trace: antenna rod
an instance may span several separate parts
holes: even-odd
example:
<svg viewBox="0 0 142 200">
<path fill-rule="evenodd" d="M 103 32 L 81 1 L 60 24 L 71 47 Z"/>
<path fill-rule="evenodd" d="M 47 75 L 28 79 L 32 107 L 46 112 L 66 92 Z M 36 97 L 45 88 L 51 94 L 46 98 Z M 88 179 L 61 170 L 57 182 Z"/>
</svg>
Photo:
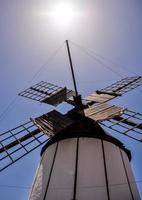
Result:
<svg viewBox="0 0 142 200">
<path fill-rule="evenodd" d="M 66 40 L 66 44 L 68 53 L 69 59 L 71 70 L 73 81 L 74 86 L 75 90 L 75 94 L 77 98 L 78 97 L 78 93 L 75 79 L 74 71 L 71 57 L 71 53 L 70 52 L 68 40 Z"/>
</svg>

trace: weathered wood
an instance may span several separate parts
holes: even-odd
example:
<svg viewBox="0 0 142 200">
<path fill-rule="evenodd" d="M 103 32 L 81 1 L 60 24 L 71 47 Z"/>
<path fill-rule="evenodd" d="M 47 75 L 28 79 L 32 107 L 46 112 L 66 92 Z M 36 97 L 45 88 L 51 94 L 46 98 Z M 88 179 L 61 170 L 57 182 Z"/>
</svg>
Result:
<svg viewBox="0 0 142 200">
<path fill-rule="evenodd" d="M 85 100 L 90 101 L 91 103 L 91 101 L 99 103 L 103 103 L 108 101 L 114 98 L 114 96 L 112 95 L 106 94 L 102 94 L 92 93 L 92 94 L 86 97 L 85 96 Z"/>
<path fill-rule="evenodd" d="M 55 110 L 52 111 L 39 117 L 35 119 L 32 119 L 33 123 L 43 132 L 48 135 L 54 136 L 52 135 L 54 135 L 68 126 L 72 123 L 72 120 L 67 117 L 68 116 L 63 115 Z"/>
<path fill-rule="evenodd" d="M 85 116 L 90 118 L 98 122 L 101 121 L 108 119 L 113 118 L 122 114 L 124 110 L 123 108 L 111 105 L 104 103 L 102 104 L 98 105 L 100 106 L 94 107 L 92 106 L 86 109 L 84 109 L 84 113 L 79 112 L 83 115 L 85 115 Z"/>
</svg>

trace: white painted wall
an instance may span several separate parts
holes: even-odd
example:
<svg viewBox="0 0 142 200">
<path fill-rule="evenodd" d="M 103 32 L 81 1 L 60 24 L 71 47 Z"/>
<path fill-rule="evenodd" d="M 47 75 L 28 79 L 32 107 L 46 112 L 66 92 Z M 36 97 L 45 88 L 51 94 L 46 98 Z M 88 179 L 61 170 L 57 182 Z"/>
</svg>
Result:
<svg viewBox="0 0 142 200">
<path fill-rule="evenodd" d="M 70 139 L 66 139 L 58 142 L 58 147 L 57 143 L 52 145 L 46 149 L 42 156 L 41 162 L 35 179 L 33 185 L 31 193 L 29 200 L 73 200 L 74 177 L 75 169 L 76 154 L 77 138 L 72 138 Z M 79 138 L 78 166 L 77 181 L 77 189 L 76 200 L 108 200 L 108 195 L 106 185 L 106 181 L 103 155 L 102 146 L 102 142 L 100 139 L 90 138 Z M 110 196 L 110 200 L 118 200 L 122 199 L 129 200 L 140 200 L 140 199 L 131 168 L 128 158 L 125 152 L 115 145 L 107 141 L 103 141 L 104 148 L 109 191 Z M 52 164 L 53 165 L 52 174 L 51 172 Z M 131 183 L 129 187 L 128 181 Z M 47 184 L 49 181 L 48 187 L 47 189 Z M 133 195 L 134 198 L 132 198 L 132 193 Z"/>
</svg>

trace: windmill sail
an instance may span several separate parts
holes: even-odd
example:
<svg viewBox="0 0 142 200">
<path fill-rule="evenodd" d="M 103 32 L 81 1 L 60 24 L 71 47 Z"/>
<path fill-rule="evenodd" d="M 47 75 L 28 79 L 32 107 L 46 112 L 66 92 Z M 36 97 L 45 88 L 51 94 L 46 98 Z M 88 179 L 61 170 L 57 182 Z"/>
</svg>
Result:
<svg viewBox="0 0 142 200">
<path fill-rule="evenodd" d="M 17 127 L 1 134 L 0 135 L 0 171 L 4 170 L 6 168 L 20 159 L 43 144 L 48 141 L 49 137 L 53 136 L 55 134 L 71 124 L 73 122 L 65 116 L 58 112 L 54 110 L 50 112 L 32 120 Z"/>
<path fill-rule="evenodd" d="M 72 120 L 67 117 L 64 115 L 63 115 L 55 110 L 52 111 L 37 118 L 36 119 L 32 119 L 33 123 L 43 132 L 48 135 L 52 136 L 54 135 L 68 126 L 72 123 Z"/>
<path fill-rule="evenodd" d="M 37 101 L 44 103 L 45 103 L 56 106 L 64 101 L 67 101 L 68 103 L 72 103 L 70 99 L 69 98 L 73 96 L 74 96 L 74 91 L 70 90 L 69 90 L 65 87 L 63 88 L 53 84 L 42 81 L 40 83 L 36 84 L 29 88 L 25 90 L 18 94 L 21 96 Z"/>
<path fill-rule="evenodd" d="M 127 92 L 131 91 L 131 90 L 136 88 L 141 85 L 142 85 L 142 77 L 140 76 L 136 76 L 134 77 L 127 77 L 103 89 L 99 90 L 98 90 L 90 95 L 86 97 L 85 96 L 85 100 L 92 102 L 96 102 L 101 103 L 106 102 L 114 98 L 122 95 Z"/>
<path fill-rule="evenodd" d="M 90 106 L 90 107 L 83 110 L 84 111 L 79 111 L 79 113 L 87 117 L 92 119 L 97 122 L 104 127 L 105 127 L 112 131 L 113 134 L 114 130 L 116 132 L 124 135 L 128 137 L 137 141 L 142 142 L 142 114 L 137 112 L 131 111 L 127 109 L 122 108 L 117 106 L 111 105 L 104 103 L 103 103 L 96 106 Z"/>
<path fill-rule="evenodd" d="M 121 116 L 115 116 L 114 118 L 105 120 L 105 121 L 100 122 L 100 124 L 107 128 L 109 128 L 111 130 L 124 135 L 128 137 L 137 141 L 142 142 L 142 114 L 140 113 L 128 110 L 125 110 Z"/>
<path fill-rule="evenodd" d="M 23 124 L 19 126 L 4 133 L 0 134 L 0 171 L 4 170 L 6 168 L 14 163 L 18 160 L 26 155 L 43 144 L 48 140 L 48 137 L 39 130 L 31 121 L 28 122 Z"/>
</svg>

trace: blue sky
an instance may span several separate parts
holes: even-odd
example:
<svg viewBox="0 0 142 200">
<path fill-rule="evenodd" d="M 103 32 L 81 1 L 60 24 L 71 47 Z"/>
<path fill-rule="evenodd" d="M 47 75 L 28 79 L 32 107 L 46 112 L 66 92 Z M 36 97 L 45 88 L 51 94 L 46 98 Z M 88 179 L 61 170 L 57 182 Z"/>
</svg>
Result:
<svg viewBox="0 0 142 200">
<path fill-rule="evenodd" d="M 86 0 L 70 1 L 78 13 L 78 15 L 73 23 L 66 28 L 62 28 L 56 25 L 48 15 L 46 16 L 41 15 L 42 12 L 48 11 L 60 1 L 50 0 L 27 0 L 23 1 L 13 0 L 0 0 L 0 90 L 1 94 L 0 105 L 0 115 L 9 104 L 26 85 L 27 85 L 34 75 L 41 67 L 45 62 L 45 66 L 35 78 L 32 82 L 33 83 L 43 80 L 63 86 L 65 85 L 73 89 L 66 49 L 64 42 L 67 38 L 72 41 L 70 45 L 76 74 L 79 92 L 84 96 L 95 90 L 106 86 L 115 81 L 120 79 L 119 75 L 124 76 L 142 75 L 142 25 L 141 21 L 142 17 L 142 0 Z M 3 200 L 26 200 L 28 195 L 37 165 L 40 158 L 39 153 L 39 149 L 1 173 L 0 178 L 0 192 Z M 41 104 L 19 97 L 17 101 L 8 112 L 0 118 L 0 131 L 3 132 L 18 125 L 22 122 L 26 122 L 32 116 L 33 118 L 54 108 L 50 106 Z M 142 145 L 121 136 L 118 136 L 132 152 L 133 158 L 131 164 L 142 195 L 142 175 L 141 171 L 142 165 Z M 142 113 L 141 101 L 142 103 L 142 88 L 131 92 L 120 99 L 112 102 L 129 108 Z M 92 55 L 99 54 L 115 63 L 105 61 L 105 65 L 110 66 L 115 73 L 111 71 L 105 66 L 103 66 L 91 57 L 85 54 L 82 48 L 90 52 Z M 66 105 L 61 105 L 56 108 L 64 113 L 66 109 Z M 54 57 L 50 56 L 58 49 Z M 20 186 L 24 188 L 15 188 L 12 186 Z M 80 49 L 76 44 L 82 46 Z"/>
</svg>

